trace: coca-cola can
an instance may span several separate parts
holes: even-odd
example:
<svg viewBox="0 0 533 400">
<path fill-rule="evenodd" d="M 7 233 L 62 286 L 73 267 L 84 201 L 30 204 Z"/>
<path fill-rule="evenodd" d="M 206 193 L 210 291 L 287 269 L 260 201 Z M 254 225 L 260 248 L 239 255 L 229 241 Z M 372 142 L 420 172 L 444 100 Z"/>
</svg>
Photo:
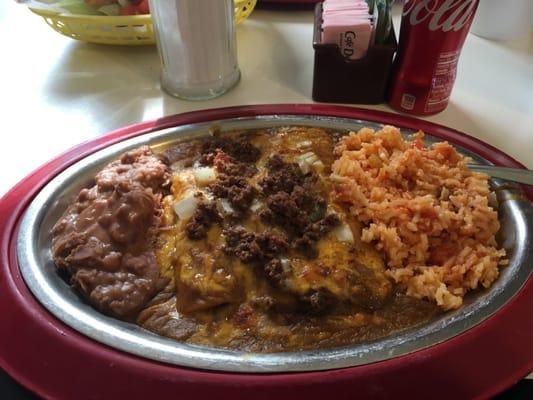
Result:
<svg viewBox="0 0 533 400">
<path fill-rule="evenodd" d="M 392 108 L 406 113 L 418 115 L 431 115 L 442 111 L 447 107 L 455 80 L 460 53 L 473 19 L 479 0 L 406 0 L 403 9 L 399 41 L 399 49 L 394 63 L 389 94 L 389 103 Z"/>
</svg>

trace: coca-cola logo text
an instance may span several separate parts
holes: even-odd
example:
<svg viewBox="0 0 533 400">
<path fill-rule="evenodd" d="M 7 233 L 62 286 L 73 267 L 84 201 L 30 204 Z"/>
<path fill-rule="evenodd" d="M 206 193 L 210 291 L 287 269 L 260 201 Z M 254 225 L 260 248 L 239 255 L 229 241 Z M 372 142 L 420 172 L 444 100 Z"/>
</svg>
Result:
<svg viewBox="0 0 533 400">
<path fill-rule="evenodd" d="M 429 21 L 428 25 L 428 29 L 432 31 L 441 30 L 444 32 L 461 30 L 470 20 L 474 11 L 478 0 L 425 0 L 419 1 L 413 0 L 409 0 L 404 7 L 403 16 L 409 15 L 409 21 L 412 26 L 417 25 L 425 21 Z"/>
</svg>

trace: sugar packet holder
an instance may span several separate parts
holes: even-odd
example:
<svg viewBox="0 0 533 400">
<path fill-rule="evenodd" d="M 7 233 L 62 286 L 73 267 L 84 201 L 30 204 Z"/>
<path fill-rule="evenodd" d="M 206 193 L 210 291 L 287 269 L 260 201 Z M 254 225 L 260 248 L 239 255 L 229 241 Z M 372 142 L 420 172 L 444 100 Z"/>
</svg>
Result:
<svg viewBox="0 0 533 400">
<path fill-rule="evenodd" d="M 312 94 L 313 100 L 323 102 L 374 104 L 386 101 L 386 91 L 394 54 L 397 48 L 397 43 L 394 29 L 391 29 L 389 36 L 382 45 L 371 43 L 365 56 L 356 60 L 349 60 L 343 56 L 337 44 L 322 42 L 322 16 L 323 8 L 322 3 L 318 3 L 315 7 L 314 30 L 313 47 L 315 51 L 314 60 L 313 89 Z"/>
</svg>

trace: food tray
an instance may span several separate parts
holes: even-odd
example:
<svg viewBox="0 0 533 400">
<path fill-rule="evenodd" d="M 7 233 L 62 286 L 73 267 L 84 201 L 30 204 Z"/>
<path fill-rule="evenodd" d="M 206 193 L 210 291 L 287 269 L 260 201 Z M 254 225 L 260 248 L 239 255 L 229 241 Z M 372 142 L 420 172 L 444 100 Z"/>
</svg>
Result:
<svg viewBox="0 0 533 400">
<path fill-rule="evenodd" d="M 155 43 L 155 35 L 153 29 L 151 14 L 142 15 L 124 16 L 105 16 L 83 15 L 60 13 L 42 9 L 30 8 L 30 10 L 44 19 L 48 25 L 58 32 L 74 39 L 91 43 L 119 45 L 151 45 Z M 241 23 L 251 14 L 258 0 L 235 0 L 235 19 L 237 24 Z"/>
<path fill-rule="evenodd" d="M 521 168 L 516 161 L 488 145 L 455 131 L 427 122 L 391 114 L 351 108 L 316 105 L 273 105 L 240 107 L 195 112 L 144 123 L 117 131 L 71 150 L 35 172 L 9 192 L 0 204 L 0 212 L 8 217 L 0 222 L 0 257 L 2 270 L 0 311 L 6 322 L 0 327 L 0 365 L 21 382 L 37 392 L 52 397 L 72 397 L 81 385 L 94 397 L 102 396 L 102 387 L 119 386 L 103 397 L 130 395 L 134 397 L 168 395 L 179 389 L 182 395 L 208 396 L 270 398 L 281 394 L 321 398 L 332 390 L 338 391 L 340 398 L 349 398 L 351 393 L 408 395 L 412 389 L 410 382 L 416 377 L 419 395 L 433 393 L 432 398 L 454 395 L 469 398 L 494 394 L 518 380 L 532 368 L 533 350 L 529 344 L 532 323 L 528 315 L 533 303 L 532 283 L 530 278 L 532 253 L 530 246 L 533 219 L 531 203 L 525 197 L 533 198 L 531 191 L 521 191 L 515 187 L 502 191 L 506 200 L 503 205 L 505 246 L 511 250 L 511 264 L 490 291 L 478 293 L 461 309 L 417 332 L 406 332 L 376 343 L 333 350 L 262 355 L 212 349 L 180 344 L 141 331 L 138 327 L 105 317 L 80 302 L 57 278 L 53 265 L 46 261 L 49 224 L 65 206 L 69 196 L 86 183 L 90 176 L 111 158 L 128 148 L 147 143 L 160 150 L 173 141 L 203 134 L 213 124 L 225 129 L 295 124 L 356 129 L 363 125 L 394 124 L 408 131 L 423 129 L 435 140 L 447 139 L 480 162 Z M 439 393 L 434 393 L 435 385 L 440 385 Z M 314 371 L 294 373 L 288 371 Z"/>
</svg>

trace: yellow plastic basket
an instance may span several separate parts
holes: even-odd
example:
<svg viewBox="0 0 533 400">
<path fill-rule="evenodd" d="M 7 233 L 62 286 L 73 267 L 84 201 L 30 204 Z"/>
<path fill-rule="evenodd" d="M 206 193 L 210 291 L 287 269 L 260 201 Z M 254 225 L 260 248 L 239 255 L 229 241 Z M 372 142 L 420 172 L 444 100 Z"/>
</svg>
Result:
<svg viewBox="0 0 533 400">
<path fill-rule="evenodd" d="M 30 8 L 31 11 L 40 16 L 55 30 L 64 35 L 74 39 L 92 43 L 118 45 L 150 45 L 155 43 L 155 39 L 151 17 L 149 14 L 145 15 L 125 16 L 104 16 L 82 15 L 71 14 L 52 12 L 47 10 L 35 9 Z M 235 11 L 236 23 L 238 24 L 248 17 L 255 7 L 257 0 L 235 0 Z"/>
</svg>

